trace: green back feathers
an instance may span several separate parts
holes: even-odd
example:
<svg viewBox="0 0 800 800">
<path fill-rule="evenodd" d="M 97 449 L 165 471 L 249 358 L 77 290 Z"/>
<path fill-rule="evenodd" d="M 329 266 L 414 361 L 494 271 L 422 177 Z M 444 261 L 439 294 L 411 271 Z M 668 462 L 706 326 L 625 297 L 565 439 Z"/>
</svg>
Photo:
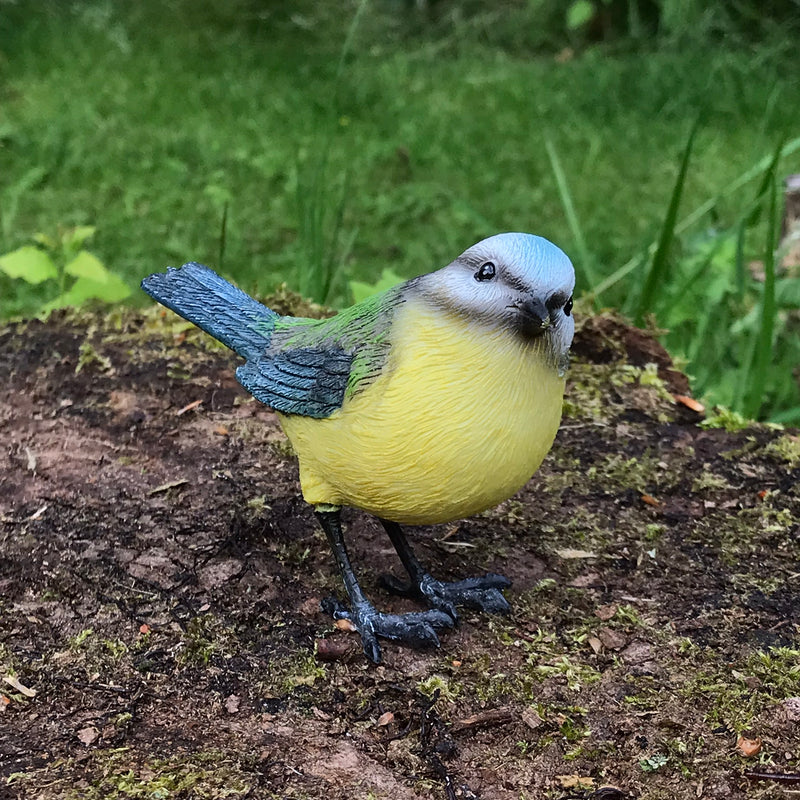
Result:
<svg viewBox="0 0 800 800">
<path fill-rule="evenodd" d="M 317 418 L 328 417 L 341 407 L 345 400 L 365 387 L 378 376 L 386 363 L 391 346 L 390 333 L 394 310 L 401 301 L 405 284 L 367 299 L 326 320 L 312 320 L 303 318 L 281 317 L 272 322 L 270 330 L 258 330 L 269 340 L 266 350 L 237 369 L 237 378 L 255 397 L 279 412 Z"/>
<path fill-rule="evenodd" d="M 361 302 L 343 310 L 333 317 L 325 320 L 312 320 L 304 318 L 283 317 L 276 321 L 268 353 L 275 353 L 302 348 L 317 348 L 328 351 L 341 350 L 353 356 L 346 388 L 346 396 L 350 396 L 366 386 L 379 374 L 388 357 L 390 346 L 390 331 L 394 310 L 401 301 L 402 285 L 365 299 Z"/>
</svg>

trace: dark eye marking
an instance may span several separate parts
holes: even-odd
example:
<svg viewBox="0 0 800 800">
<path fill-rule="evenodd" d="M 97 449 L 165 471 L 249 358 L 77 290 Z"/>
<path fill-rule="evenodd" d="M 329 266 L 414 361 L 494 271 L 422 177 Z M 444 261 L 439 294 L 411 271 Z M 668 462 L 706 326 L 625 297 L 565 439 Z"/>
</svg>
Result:
<svg viewBox="0 0 800 800">
<path fill-rule="evenodd" d="M 488 261 L 481 265 L 474 275 L 474 277 L 477 281 L 481 282 L 490 280 L 494 278 L 496 274 L 496 268 L 494 262 Z"/>
<path fill-rule="evenodd" d="M 572 307 L 572 297 L 565 294 L 567 293 L 558 291 L 546 299 L 546 306 L 549 312 L 553 313 L 559 309 L 563 308 L 566 315 L 569 315 Z"/>
</svg>

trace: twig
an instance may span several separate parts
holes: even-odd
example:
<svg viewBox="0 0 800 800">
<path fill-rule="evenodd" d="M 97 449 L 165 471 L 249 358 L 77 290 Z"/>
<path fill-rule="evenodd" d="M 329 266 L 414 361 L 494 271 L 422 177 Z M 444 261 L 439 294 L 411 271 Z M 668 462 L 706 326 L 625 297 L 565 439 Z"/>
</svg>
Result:
<svg viewBox="0 0 800 800">
<path fill-rule="evenodd" d="M 800 785 L 800 773 L 780 773 L 764 772 L 753 770 L 748 770 L 743 773 L 748 780 L 755 781 L 771 781 L 786 785 Z"/>
<path fill-rule="evenodd" d="M 481 727 L 491 727 L 508 724 L 514 720 L 514 716 L 510 708 L 500 708 L 486 711 L 456 721 L 453 725 L 452 732 L 460 732 Z"/>
</svg>

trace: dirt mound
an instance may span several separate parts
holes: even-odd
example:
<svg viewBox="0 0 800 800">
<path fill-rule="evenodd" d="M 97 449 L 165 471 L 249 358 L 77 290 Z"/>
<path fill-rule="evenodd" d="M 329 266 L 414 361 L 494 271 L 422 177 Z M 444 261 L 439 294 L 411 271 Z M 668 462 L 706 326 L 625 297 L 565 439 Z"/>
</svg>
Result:
<svg viewBox="0 0 800 800">
<path fill-rule="evenodd" d="M 320 597 L 342 593 L 324 538 L 300 495 L 295 461 L 272 413 L 249 398 L 233 379 L 234 356 L 170 316 L 157 312 L 62 316 L 0 328 L 0 678 L 0 795 L 23 798 L 431 798 L 733 798 L 781 796 L 800 769 L 800 600 L 800 440 L 792 433 L 754 425 L 734 432 L 700 427 L 701 416 L 673 398 L 688 386 L 655 341 L 609 317 L 588 320 L 578 334 L 562 429 L 544 467 L 518 496 L 485 515 L 455 525 L 411 530 L 419 556 L 442 579 L 495 570 L 511 577 L 513 616 L 502 619 L 468 613 L 436 652 L 415 652 L 386 643 L 384 666 L 373 667 L 361 656 L 356 635 L 335 629 L 318 608 Z M 381 594 L 376 578 L 394 552 L 377 523 L 359 512 L 348 512 L 349 542 L 364 588 L 382 609 L 411 610 L 409 602 Z M 744 776 L 747 770 L 784 775 L 783 781 Z"/>
</svg>

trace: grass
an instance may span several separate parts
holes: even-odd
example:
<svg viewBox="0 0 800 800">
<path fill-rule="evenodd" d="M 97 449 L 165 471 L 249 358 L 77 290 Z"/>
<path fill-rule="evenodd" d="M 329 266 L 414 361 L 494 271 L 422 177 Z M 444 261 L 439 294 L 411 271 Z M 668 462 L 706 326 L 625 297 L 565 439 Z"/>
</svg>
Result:
<svg viewBox="0 0 800 800">
<path fill-rule="evenodd" d="M 695 39 L 686 31 L 635 45 L 623 42 L 561 50 L 574 34 L 558 35 L 531 17 L 533 5 L 506 3 L 504 13 L 454 14 L 435 23 L 380 2 L 349 1 L 343 8 L 300 2 L 292 15 L 267 0 L 220 4 L 184 2 L 117 4 L 104 0 L 7 4 L 0 0 L 0 62 L 0 254 L 29 243 L 38 232 L 54 237 L 70 226 L 95 225 L 92 253 L 133 288 L 146 273 L 188 260 L 219 264 L 246 289 L 265 293 L 283 281 L 335 306 L 349 303 L 349 280 L 374 283 L 386 267 L 403 278 L 442 265 L 475 240 L 501 230 L 527 230 L 549 237 L 573 255 L 583 291 L 594 289 L 598 304 L 622 307 L 633 294 L 641 298 L 638 317 L 659 309 L 660 282 L 673 280 L 665 249 L 648 279 L 640 266 L 650 243 L 673 233 L 672 259 L 695 255 L 709 229 L 728 230 L 751 203 L 762 169 L 749 182 L 738 179 L 775 151 L 777 141 L 800 136 L 795 110 L 800 103 L 790 36 L 774 34 L 755 43 L 732 38 Z M 42 297 L 0 274 L 0 314 L 32 312 L 42 304 Z M 767 417 L 800 405 L 796 390 L 769 397 L 758 412 Z M 714 388 L 696 352 L 678 342 L 702 393 Z M 800 172 L 800 153 L 786 146 L 773 173 Z M 698 121 L 689 167 L 677 182 L 688 126 Z M 762 256 L 752 233 L 737 263 Z M 666 213 L 678 185 L 681 211 Z M 743 301 L 730 319 L 745 317 L 753 306 Z M 757 352 L 763 356 L 768 330 L 763 328 Z M 756 401 L 742 396 L 741 409 L 752 411 Z M 684 228 L 686 209 L 702 209 Z M 763 243 L 766 213 L 758 221 Z"/>
</svg>

